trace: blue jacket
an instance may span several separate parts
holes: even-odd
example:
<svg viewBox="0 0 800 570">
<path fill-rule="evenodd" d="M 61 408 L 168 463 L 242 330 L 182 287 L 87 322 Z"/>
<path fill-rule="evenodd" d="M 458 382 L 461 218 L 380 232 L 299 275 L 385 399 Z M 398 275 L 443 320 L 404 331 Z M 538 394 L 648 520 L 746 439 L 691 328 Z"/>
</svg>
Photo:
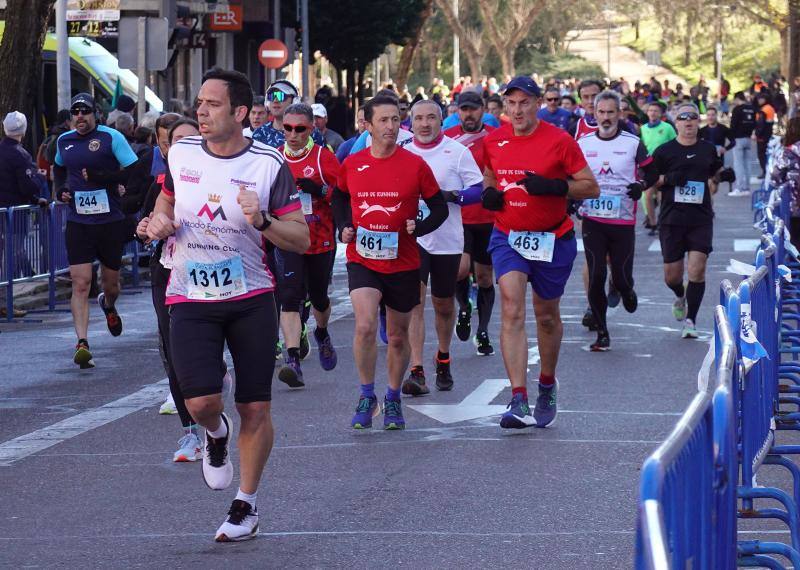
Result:
<svg viewBox="0 0 800 570">
<path fill-rule="evenodd" d="M 14 139 L 5 136 L 0 142 L 0 208 L 31 204 L 36 202 L 40 196 L 40 190 L 45 182 L 34 163 L 30 154 Z"/>
</svg>

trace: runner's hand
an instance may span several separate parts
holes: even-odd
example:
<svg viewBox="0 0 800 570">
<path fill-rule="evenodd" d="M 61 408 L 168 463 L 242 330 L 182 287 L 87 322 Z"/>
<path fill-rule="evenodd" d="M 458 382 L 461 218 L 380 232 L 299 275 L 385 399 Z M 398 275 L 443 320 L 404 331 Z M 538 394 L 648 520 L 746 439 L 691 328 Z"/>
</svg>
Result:
<svg viewBox="0 0 800 570">
<path fill-rule="evenodd" d="M 161 211 L 150 218 L 147 228 L 147 237 L 152 240 L 158 240 L 165 239 L 174 233 L 180 227 L 180 223 L 170 218 Z"/>
<path fill-rule="evenodd" d="M 406 230 L 408 234 L 413 236 L 416 228 L 416 220 L 412 219 L 408 219 L 407 221 L 406 219 Z"/>
<path fill-rule="evenodd" d="M 72 196 L 69 190 L 65 189 L 61 190 L 57 197 L 60 202 L 67 203 L 71 201 L 72 200 Z"/>
<path fill-rule="evenodd" d="M 632 199 L 632 200 L 637 201 L 640 199 L 644 191 L 644 187 L 640 182 L 635 182 L 628 185 L 627 186 L 628 191 L 626 195 Z"/>
<path fill-rule="evenodd" d="M 262 224 L 264 220 L 261 214 L 261 208 L 258 194 L 254 191 L 246 190 L 243 186 L 237 197 L 237 201 L 240 206 L 248 224 L 258 226 Z"/>
<path fill-rule="evenodd" d="M 152 217 L 153 215 L 152 211 L 149 216 L 143 217 L 139 222 L 136 229 L 136 233 L 139 238 L 144 241 L 148 240 L 147 230 L 151 215 Z"/>
<path fill-rule="evenodd" d="M 346 226 L 348 227 L 343 228 L 340 234 L 340 241 L 345 244 L 349 243 L 353 241 L 355 236 L 355 228 L 351 226 Z"/>
<path fill-rule="evenodd" d="M 483 208 L 492 211 L 498 211 L 502 209 L 504 204 L 504 194 L 496 188 L 490 186 L 484 189 L 481 195 Z"/>
<path fill-rule="evenodd" d="M 531 172 L 526 172 L 526 176 L 518 181 L 517 183 L 525 188 L 528 194 L 534 196 L 566 196 L 569 190 L 567 181 L 562 179 L 552 179 L 546 178 Z"/>
</svg>

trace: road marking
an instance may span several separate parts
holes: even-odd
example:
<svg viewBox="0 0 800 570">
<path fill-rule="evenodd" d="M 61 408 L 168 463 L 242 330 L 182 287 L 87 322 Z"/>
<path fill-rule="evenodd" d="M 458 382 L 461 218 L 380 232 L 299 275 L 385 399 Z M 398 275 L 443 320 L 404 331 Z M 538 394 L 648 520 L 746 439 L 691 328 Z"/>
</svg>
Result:
<svg viewBox="0 0 800 570">
<path fill-rule="evenodd" d="M 649 253 L 650 252 L 661 252 L 660 240 L 654 240 L 650 245 L 648 248 Z"/>
<path fill-rule="evenodd" d="M 168 380 L 164 379 L 149 385 L 134 393 L 96 408 L 84 412 L 35 431 L 0 444 L 0 466 L 9 466 L 21 459 L 136 412 L 162 401 L 164 397 L 164 389 L 168 384 Z"/>
<path fill-rule="evenodd" d="M 583 240 L 580 238 L 579 238 L 575 241 L 577 241 L 577 251 L 580 252 L 585 252 Z"/>
<path fill-rule="evenodd" d="M 458 404 L 433 404 L 409 405 L 408 407 L 437 421 L 444 424 L 456 423 L 474 419 L 502 414 L 506 409 L 506 405 L 491 405 L 492 401 L 505 389 L 510 387 L 510 381 L 506 379 L 486 379 Z"/>
<path fill-rule="evenodd" d="M 528 366 L 534 366 L 539 363 L 540 359 L 539 349 L 538 348 L 538 344 L 534 343 L 528 350 Z"/>
<path fill-rule="evenodd" d="M 734 252 L 754 252 L 760 245 L 760 239 L 734 239 Z"/>
</svg>

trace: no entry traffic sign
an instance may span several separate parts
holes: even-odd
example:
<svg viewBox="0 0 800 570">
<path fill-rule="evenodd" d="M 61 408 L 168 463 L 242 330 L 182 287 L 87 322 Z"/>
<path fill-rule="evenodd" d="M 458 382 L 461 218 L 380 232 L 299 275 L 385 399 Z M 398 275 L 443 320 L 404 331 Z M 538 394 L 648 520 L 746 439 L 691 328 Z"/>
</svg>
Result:
<svg viewBox="0 0 800 570">
<path fill-rule="evenodd" d="M 275 39 L 268 39 L 261 44 L 258 49 L 258 58 L 262 65 L 269 69 L 279 69 L 285 65 L 288 57 L 288 48 L 282 41 Z"/>
</svg>

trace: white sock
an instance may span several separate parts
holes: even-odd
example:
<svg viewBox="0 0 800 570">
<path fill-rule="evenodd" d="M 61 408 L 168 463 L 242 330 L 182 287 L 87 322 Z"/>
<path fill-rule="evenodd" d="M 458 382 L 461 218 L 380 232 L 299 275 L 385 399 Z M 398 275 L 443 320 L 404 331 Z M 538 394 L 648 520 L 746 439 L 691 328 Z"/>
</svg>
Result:
<svg viewBox="0 0 800 570">
<path fill-rule="evenodd" d="M 206 429 L 206 432 L 209 437 L 216 439 L 225 438 L 228 434 L 228 429 L 226 424 L 220 415 L 220 425 L 216 430 L 212 430 Z"/>
<path fill-rule="evenodd" d="M 236 497 L 237 500 L 241 500 L 246 502 L 250 504 L 254 511 L 256 509 L 257 491 L 252 494 L 248 494 L 244 492 L 239 487 Z"/>
</svg>

